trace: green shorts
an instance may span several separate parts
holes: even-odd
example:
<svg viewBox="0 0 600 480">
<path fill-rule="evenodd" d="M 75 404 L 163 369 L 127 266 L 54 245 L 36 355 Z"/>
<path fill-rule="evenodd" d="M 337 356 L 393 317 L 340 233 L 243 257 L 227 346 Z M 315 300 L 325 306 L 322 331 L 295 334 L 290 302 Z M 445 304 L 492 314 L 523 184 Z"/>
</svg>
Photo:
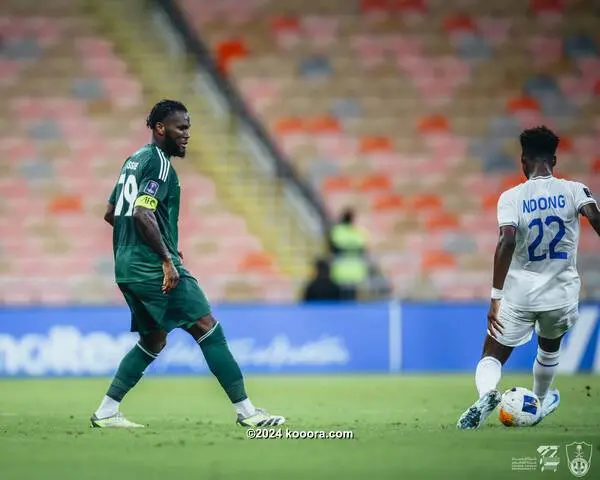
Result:
<svg viewBox="0 0 600 480">
<path fill-rule="evenodd" d="M 187 270 L 179 268 L 180 278 L 178 286 L 167 294 L 162 293 L 162 277 L 141 282 L 118 283 L 118 285 L 131 311 L 131 331 L 143 334 L 156 330 L 162 329 L 168 332 L 176 328 L 190 328 L 197 320 L 211 312 L 210 304 L 197 281 Z"/>
</svg>

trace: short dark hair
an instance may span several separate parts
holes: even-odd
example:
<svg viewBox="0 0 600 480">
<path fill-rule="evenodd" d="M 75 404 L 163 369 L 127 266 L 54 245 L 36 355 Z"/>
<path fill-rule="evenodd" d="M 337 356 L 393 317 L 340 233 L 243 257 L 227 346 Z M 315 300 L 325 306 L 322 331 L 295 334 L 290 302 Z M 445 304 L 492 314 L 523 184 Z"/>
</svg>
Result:
<svg viewBox="0 0 600 480">
<path fill-rule="evenodd" d="M 560 140 L 558 136 L 551 130 L 545 126 L 538 126 L 538 127 L 527 129 L 522 132 L 520 136 L 520 142 L 523 154 L 532 159 L 550 159 L 554 157 Z"/>
<path fill-rule="evenodd" d="M 161 100 L 153 107 L 146 120 L 146 126 L 153 130 L 158 122 L 162 122 L 171 114 L 180 111 L 188 113 L 188 111 L 184 104 L 178 101 L 172 100 L 165 99 Z"/>
</svg>

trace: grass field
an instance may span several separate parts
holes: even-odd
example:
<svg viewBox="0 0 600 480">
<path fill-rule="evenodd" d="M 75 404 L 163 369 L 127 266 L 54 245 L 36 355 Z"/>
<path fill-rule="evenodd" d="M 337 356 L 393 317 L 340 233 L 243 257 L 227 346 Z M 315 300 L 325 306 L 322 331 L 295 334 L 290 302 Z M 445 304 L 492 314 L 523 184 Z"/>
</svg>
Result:
<svg viewBox="0 0 600 480">
<path fill-rule="evenodd" d="M 475 393 L 472 376 L 376 376 L 298 377 L 251 377 L 246 380 L 253 403 L 287 416 L 289 430 L 351 430 L 355 438 L 342 440 L 292 439 L 247 439 L 245 430 L 235 425 L 233 412 L 223 393 L 211 378 L 145 378 L 123 403 L 123 410 L 130 419 L 149 425 L 141 430 L 110 430 L 90 429 L 87 420 L 106 389 L 107 379 L 0 380 L 0 478 L 4 480 L 97 479 L 264 479 L 277 478 L 312 479 L 449 479 L 482 476 L 487 480 L 499 478 L 576 478 L 568 471 L 565 444 L 583 441 L 594 444 L 591 470 L 585 478 L 600 478 L 600 378 L 592 376 L 561 377 L 556 382 L 562 393 L 562 404 L 556 412 L 535 428 L 512 429 L 501 426 L 494 415 L 479 431 L 456 431 L 456 418 L 470 404 Z M 538 445 L 560 445 L 560 463 L 557 472 L 513 471 L 512 458 L 536 457 Z M 502 389 L 515 385 L 530 386 L 530 376 L 506 376 L 502 382 Z"/>
</svg>

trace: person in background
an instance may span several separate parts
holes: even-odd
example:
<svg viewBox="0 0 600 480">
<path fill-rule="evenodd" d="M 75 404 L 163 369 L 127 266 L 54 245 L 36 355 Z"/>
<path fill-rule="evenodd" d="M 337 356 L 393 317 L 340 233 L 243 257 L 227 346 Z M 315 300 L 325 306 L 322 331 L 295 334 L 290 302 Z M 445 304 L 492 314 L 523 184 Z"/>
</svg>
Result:
<svg viewBox="0 0 600 480">
<path fill-rule="evenodd" d="M 366 234 L 354 224 L 355 214 L 354 209 L 348 208 L 342 212 L 339 222 L 334 225 L 329 233 L 328 244 L 331 257 L 331 276 L 333 281 L 341 287 L 345 299 L 356 300 L 358 289 L 368 278 L 369 272 L 368 260 L 366 254 Z"/>
<path fill-rule="evenodd" d="M 342 300 L 342 292 L 340 287 L 331 280 L 330 269 L 329 263 L 325 259 L 320 259 L 315 262 L 315 276 L 309 281 L 305 287 L 303 297 L 303 302 L 332 301 L 338 301 Z"/>
</svg>

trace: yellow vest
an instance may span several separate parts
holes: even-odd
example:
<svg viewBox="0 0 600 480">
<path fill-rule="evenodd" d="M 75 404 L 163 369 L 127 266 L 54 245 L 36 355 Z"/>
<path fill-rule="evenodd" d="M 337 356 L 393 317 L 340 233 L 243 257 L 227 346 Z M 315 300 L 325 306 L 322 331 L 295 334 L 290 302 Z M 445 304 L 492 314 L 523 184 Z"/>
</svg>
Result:
<svg viewBox="0 0 600 480">
<path fill-rule="evenodd" d="M 333 260 L 331 270 L 331 277 L 333 281 L 342 286 L 356 286 L 366 280 L 368 273 L 368 265 L 365 258 L 360 250 L 365 246 L 366 242 L 364 236 L 360 230 L 351 225 L 339 224 L 332 228 L 331 235 L 331 241 L 341 252 L 336 254 Z"/>
</svg>

